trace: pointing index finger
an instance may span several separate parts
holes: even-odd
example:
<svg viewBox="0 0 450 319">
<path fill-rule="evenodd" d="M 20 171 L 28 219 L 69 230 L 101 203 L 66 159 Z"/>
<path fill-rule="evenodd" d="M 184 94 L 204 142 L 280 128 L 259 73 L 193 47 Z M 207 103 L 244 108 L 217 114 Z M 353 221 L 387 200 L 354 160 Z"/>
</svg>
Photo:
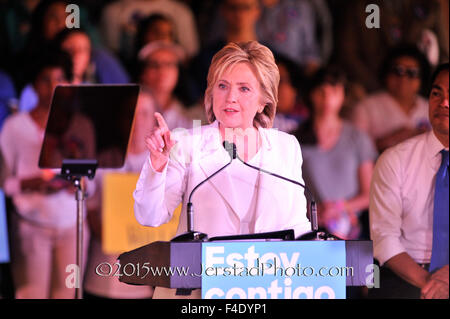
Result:
<svg viewBox="0 0 450 319">
<path fill-rule="evenodd" d="M 169 131 L 169 129 L 163 117 L 160 113 L 156 112 L 155 111 L 154 115 L 158 124 L 158 127 L 161 129 L 162 133 Z"/>
</svg>

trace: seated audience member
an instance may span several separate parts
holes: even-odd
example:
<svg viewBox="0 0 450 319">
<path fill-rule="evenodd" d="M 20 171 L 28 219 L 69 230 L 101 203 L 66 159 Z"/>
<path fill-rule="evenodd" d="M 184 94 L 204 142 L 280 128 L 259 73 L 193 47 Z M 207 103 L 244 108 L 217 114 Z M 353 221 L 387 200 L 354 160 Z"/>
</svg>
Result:
<svg viewBox="0 0 450 319">
<path fill-rule="evenodd" d="M 88 220 L 91 231 L 91 238 L 84 284 L 84 298 L 150 298 L 154 290 L 148 286 L 138 286 L 128 285 L 119 281 L 118 277 L 114 276 L 99 276 L 96 271 L 97 267 L 103 263 L 115 264 L 119 254 L 107 254 L 102 251 L 102 193 L 103 177 L 109 172 L 137 173 L 140 172 L 145 161 L 148 160 L 149 154 L 145 144 L 145 137 L 149 135 L 154 125 L 154 120 L 155 102 L 151 94 L 145 91 L 141 91 L 137 103 L 133 128 L 131 134 L 125 163 L 122 169 L 114 170 L 107 170 L 101 169 L 97 170 L 95 180 L 97 185 L 94 195 L 87 200 L 88 212 Z"/>
<path fill-rule="evenodd" d="M 339 114 L 345 99 L 345 78 L 339 70 L 331 67 L 320 69 L 309 81 L 307 100 L 310 107 L 311 115 L 308 121 L 302 125 L 295 134 L 302 146 L 303 162 L 303 175 L 307 186 L 311 189 L 318 203 L 318 209 L 319 225 L 332 234 L 344 239 L 358 239 L 361 233 L 361 226 L 359 220 L 360 214 L 368 209 L 369 201 L 369 189 L 373 167 L 377 154 L 373 143 L 365 133 L 358 130 L 350 123 L 341 119 Z"/>
<path fill-rule="evenodd" d="M 260 41 L 264 42 L 273 50 L 285 55 L 303 67 L 306 74 L 311 74 L 317 69 L 321 62 L 320 49 L 316 34 L 316 21 L 315 8 L 308 0 L 262 0 L 262 10 L 261 15 L 256 25 L 257 34 Z"/>
<path fill-rule="evenodd" d="M 40 0 L 32 9 L 30 19 L 31 26 L 27 28 L 29 31 L 26 35 L 26 42 L 22 45 L 23 47 L 19 52 L 19 71 L 26 70 L 34 57 L 44 48 L 46 48 L 51 40 L 62 30 L 67 28 L 66 20 L 71 12 L 66 12 L 67 6 L 72 2 L 61 0 Z M 97 39 L 96 32 L 89 21 L 89 15 L 84 6 L 80 4 L 80 25 L 89 35 L 91 39 Z M 26 83 L 22 81 L 26 80 L 18 74 L 19 88 L 20 90 Z M 94 44 L 98 44 L 98 39 Z"/>
<path fill-rule="evenodd" d="M 68 52 L 72 58 L 74 71 L 74 75 L 73 84 L 86 83 L 120 84 L 129 82 L 128 74 L 120 64 L 116 58 L 102 48 L 94 47 L 88 34 L 81 29 L 64 29 L 56 35 L 52 43 L 55 48 Z"/>
<path fill-rule="evenodd" d="M 0 132 L 6 118 L 11 112 L 11 108 L 12 102 L 16 97 L 15 88 L 10 76 L 6 73 L 0 70 Z"/>
<path fill-rule="evenodd" d="M 314 67 L 318 62 L 325 63 L 329 60 L 333 47 L 333 32 L 332 27 L 333 23 L 331 13 L 325 0 L 306 1 L 276 0 L 262 0 L 260 4 L 261 14 L 256 25 L 256 29 L 259 39 L 272 45 L 271 49 L 290 58 L 304 67 L 305 55 L 314 55 L 314 59 L 309 60 Z M 202 32 L 202 41 L 208 46 L 224 36 L 226 27 L 223 17 L 218 9 L 222 0 L 199 5 L 198 14 L 199 31 Z M 235 1 L 242 4 L 242 9 L 245 9 L 246 1 Z M 314 52 L 309 52 L 312 44 Z"/>
<path fill-rule="evenodd" d="M 186 105 L 181 102 L 183 90 L 183 83 L 179 80 L 181 67 L 180 63 L 185 56 L 183 49 L 179 46 L 173 43 L 169 43 L 162 41 L 155 41 L 148 44 L 141 49 L 138 56 L 139 62 L 137 72 L 137 80 L 142 86 L 150 91 L 156 100 L 157 110 L 161 112 L 164 116 L 170 129 L 179 127 L 186 128 L 192 128 L 194 119 L 202 120 L 204 116 L 203 108 L 194 107 L 188 109 Z"/>
<path fill-rule="evenodd" d="M 294 132 L 303 121 L 308 117 L 309 113 L 300 96 L 300 90 L 302 78 L 300 68 L 291 60 L 283 56 L 276 57 L 276 61 L 280 74 L 280 80 L 278 94 L 277 112 L 274 120 L 273 127 L 284 132 L 290 133 Z"/>
<path fill-rule="evenodd" d="M 30 51 L 32 42 L 33 52 L 43 48 L 42 44 L 43 36 L 50 38 L 65 26 L 66 18 L 75 13 L 74 11 L 66 10 L 68 4 L 63 1 L 55 0 L 21 0 L 19 1 L 1 1 L 0 6 L 0 37 L 2 40 L 0 44 L 0 55 L 8 59 L 8 66 L 11 71 L 22 67 L 21 63 L 34 56 L 34 54 L 28 54 L 25 58 L 21 56 L 23 50 Z M 95 26 L 92 24 L 93 12 L 91 3 L 77 1 L 79 12 L 78 18 L 80 24 L 89 34 L 96 44 L 100 43 Z M 44 19 L 46 26 L 44 32 L 36 27 L 43 24 Z M 21 81 L 20 74 L 12 74 L 14 78 L 18 76 Z M 20 83 L 18 88 L 22 88 L 25 83 Z"/>
<path fill-rule="evenodd" d="M 207 85 L 206 80 L 210 64 L 214 55 L 229 42 L 233 42 L 237 43 L 258 40 L 256 32 L 256 25 L 261 13 L 261 5 L 259 0 L 222 0 L 218 8 L 220 17 L 225 22 L 225 32 L 213 42 L 203 48 L 195 58 L 191 62 L 190 68 L 192 76 L 194 77 L 198 87 L 199 96 L 202 97 Z"/>
<path fill-rule="evenodd" d="M 88 56 L 87 49 L 89 46 L 89 63 L 90 67 L 87 73 L 91 73 L 91 76 L 85 78 L 84 82 L 111 83 L 129 83 L 129 76 L 118 60 L 105 49 L 98 46 L 93 46 L 91 39 L 86 32 L 81 29 L 76 28 L 70 29 L 66 28 L 65 22 L 67 15 L 65 8 L 69 3 L 62 0 L 55 0 L 41 2 L 33 13 L 33 21 L 32 30 L 26 47 L 23 54 L 23 74 L 33 63 L 33 58 L 44 48 L 56 45 L 61 49 L 70 51 L 71 55 L 75 60 L 80 55 Z M 24 87 L 20 94 L 19 103 L 19 111 L 29 111 L 35 107 L 37 100 L 33 87 L 22 77 L 19 90 Z M 78 69 L 78 63 L 74 63 L 74 67 Z"/>
<path fill-rule="evenodd" d="M 170 44 L 175 44 L 179 45 L 179 40 L 176 35 L 174 22 L 166 15 L 155 13 L 140 21 L 137 31 L 134 45 L 135 49 L 133 60 L 129 61 L 129 66 L 135 73 L 139 73 L 138 55 L 141 49 L 148 44 L 154 42 L 164 42 Z M 189 107 L 198 102 L 197 99 L 196 85 L 187 69 L 189 62 L 189 58 L 184 50 L 183 56 L 180 57 L 179 66 L 179 71 L 177 89 L 177 94 L 182 102 L 184 104 Z"/>
<path fill-rule="evenodd" d="M 355 106 L 353 117 L 353 122 L 357 127 L 366 132 L 371 136 L 380 152 L 408 138 L 424 132 L 430 128 L 428 117 L 428 108 L 427 101 L 420 94 L 429 73 L 429 65 L 425 57 L 417 48 L 408 46 L 394 48 L 388 55 L 381 70 L 381 77 L 386 89 L 368 96 Z"/>
<path fill-rule="evenodd" d="M 374 256 L 381 266 L 380 279 L 380 288 L 370 290 L 369 294 L 375 298 L 422 298 L 426 299 L 449 298 L 449 121 L 449 63 L 438 66 L 432 78 L 432 85 L 429 97 L 429 114 L 432 130 L 407 140 L 387 150 L 381 155 L 376 164 L 371 187 L 370 202 L 370 223 L 371 235 L 374 245 Z"/>
<path fill-rule="evenodd" d="M 123 57 L 130 58 L 133 53 L 133 44 L 140 21 L 151 14 L 160 14 L 165 16 L 174 22 L 174 29 L 176 37 L 186 53 L 188 58 L 197 54 L 199 47 L 199 42 L 195 18 L 190 8 L 180 1 L 166 0 L 155 0 L 151 1 L 143 0 L 121 0 L 107 5 L 103 11 L 100 28 L 106 45 L 110 50 Z"/>
<path fill-rule="evenodd" d="M 12 216 L 11 258 L 16 298 L 75 298 L 75 289 L 66 286 L 66 266 L 76 263 L 76 203 L 73 188 L 70 183 L 55 176 L 54 171 L 39 169 L 38 163 L 52 95 L 56 85 L 69 83 L 72 76 L 71 58 L 64 52 L 44 52 L 34 60 L 34 67 L 31 71 L 33 85 L 38 97 L 38 105 L 30 112 L 19 112 L 7 118 L 0 135 L 0 148 L 5 160 L 6 172 L 4 187 L 5 194 L 11 197 L 16 211 Z"/>
</svg>

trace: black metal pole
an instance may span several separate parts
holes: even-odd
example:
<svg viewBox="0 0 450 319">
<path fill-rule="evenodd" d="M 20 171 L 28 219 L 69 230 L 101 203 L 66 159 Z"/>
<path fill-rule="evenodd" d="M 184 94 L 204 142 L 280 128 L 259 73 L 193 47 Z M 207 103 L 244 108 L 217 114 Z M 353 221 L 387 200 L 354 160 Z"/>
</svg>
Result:
<svg viewBox="0 0 450 319">
<path fill-rule="evenodd" d="M 78 268 L 78 272 L 76 286 L 76 299 L 83 299 L 83 293 L 82 286 L 83 282 L 82 278 L 83 274 L 83 220 L 84 202 L 85 196 L 81 181 L 82 178 L 74 178 L 74 184 L 76 188 L 77 213 L 77 235 L 76 260 Z"/>
</svg>

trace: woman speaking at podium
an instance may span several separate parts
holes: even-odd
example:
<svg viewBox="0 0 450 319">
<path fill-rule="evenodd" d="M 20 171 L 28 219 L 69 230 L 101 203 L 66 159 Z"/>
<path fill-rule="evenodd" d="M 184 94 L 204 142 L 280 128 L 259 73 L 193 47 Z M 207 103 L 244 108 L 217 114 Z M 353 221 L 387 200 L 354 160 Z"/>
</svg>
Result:
<svg viewBox="0 0 450 319">
<path fill-rule="evenodd" d="M 235 144 L 238 156 L 247 163 L 302 183 L 302 156 L 299 144 L 294 136 L 272 129 L 278 97 L 279 72 L 272 53 L 268 48 L 255 41 L 243 43 L 229 43 L 213 57 L 208 74 L 204 101 L 206 114 L 210 124 L 203 126 L 194 126 L 191 130 L 179 129 L 169 131 L 164 119 L 159 113 L 155 113 L 157 125 L 145 142 L 151 154 L 143 167 L 134 194 L 135 203 L 134 207 L 136 219 L 143 225 L 156 227 L 169 221 L 175 209 L 181 202 L 183 206 L 177 235 L 187 231 L 186 211 L 189 195 L 194 188 L 230 161 L 230 154 L 222 147 L 224 140 Z M 240 160 L 233 160 L 231 164 L 198 188 L 192 196 L 195 212 L 193 219 L 196 231 L 204 233 L 210 237 L 275 231 L 293 229 L 296 237 L 311 230 L 306 211 L 307 204 L 303 189 L 296 185 L 247 167 Z"/>
</svg>

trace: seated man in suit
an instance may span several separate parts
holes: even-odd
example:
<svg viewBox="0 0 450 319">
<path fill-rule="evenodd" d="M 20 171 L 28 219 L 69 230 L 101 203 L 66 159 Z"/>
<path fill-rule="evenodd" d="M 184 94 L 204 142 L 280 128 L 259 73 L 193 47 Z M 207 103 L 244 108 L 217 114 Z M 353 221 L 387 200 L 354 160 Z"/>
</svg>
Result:
<svg viewBox="0 0 450 319">
<path fill-rule="evenodd" d="M 376 165 L 372 182 L 370 200 L 370 218 L 371 234 L 374 244 L 374 256 L 381 264 L 380 281 L 380 289 L 371 289 L 372 297 L 393 298 L 421 298 L 426 299 L 449 298 L 449 154 L 449 63 L 438 66 L 432 78 L 432 87 L 429 97 L 429 117 L 432 127 L 432 131 L 411 138 L 387 150 L 380 157 Z"/>
</svg>

